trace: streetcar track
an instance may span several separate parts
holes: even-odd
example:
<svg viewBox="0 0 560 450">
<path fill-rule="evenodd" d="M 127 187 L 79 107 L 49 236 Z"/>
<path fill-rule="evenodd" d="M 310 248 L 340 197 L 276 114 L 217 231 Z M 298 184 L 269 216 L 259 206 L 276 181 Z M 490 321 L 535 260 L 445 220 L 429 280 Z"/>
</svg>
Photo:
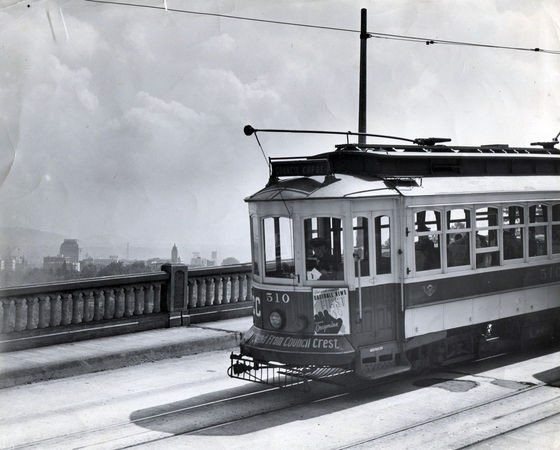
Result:
<svg viewBox="0 0 560 450">
<path fill-rule="evenodd" d="M 523 394 L 527 392 L 547 386 L 545 383 L 539 383 L 517 391 L 489 400 L 472 405 L 453 411 L 422 421 L 409 425 L 366 439 L 359 441 L 340 447 L 335 447 L 335 450 L 344 450 L 379 440 L 384 438 L 402 433 L 428 424 L 437 422 L 441 420 L 461 414 L 468 411 L 486 406 L 490 404 Z"/>
<path fill-rule="evenodd" d="M 267 393 L 284 389 L 290 389 L 290 387 L 273 387 L 234 396 L 226 398 L 189 406 L 148 416 L 133 420 L 123 421 L 109 425 L 50 437 L 10 447 L 12 449 L 18 449 L 25 448 L 63 439 L 74 437 L 84 436 L 117 428 L 129 425 L 137 425 L 145 421 L 153 420 L 171 416 L 176 414 L 194 410 L 200 408 Z M 286 406 L 261 413 L 247 416 L 231 421 L 198 428 L 184 433 L 177 433 L 177 435 L 194 433 L 208 429 L 217 427 L 254 417 L 260 415 L 279 411 L 304 404 L 330 399 L 349 394 L 355 391 L 359 391 L 397 381 L 393 379 L 382 382 L 368 385 L 361 389 L 351 389 L 340 394 L 330 395 L 322 399 L 321 398 L 312 400 L 304 399 L 296 404 Z M 85 448 L 104 443 L 112 442 L 109 440 L 81 447 L 74 448 Z M 148 432 L 150 431 L 144 431 L 123 437 L 129 437 Z M 322 380 L 310 381 L 313 383 L 320 383 Z M 166 439 L 176 435 L 165 436 Z M 153 442 L 160 440 L 161 439 L 157 439 Z M 145 441 L 148 443 L 153 441 Z M 134 444 L 133 446 L 142 444 Z"/>
<path fill-rule="evenodd" d="M 556 416 L 560 416 L 560 412 L 557 412 L 525 424 L 522 424 L 513 428 L 506 430 L 491 436 L 485 437 L 461 447 L 459 447 L 455 450 L 460 450 L 470 448 L 480 443 L 492 440 L 493 439 L 502 436 L 520 429 L 522 429 L 530 426 L 544 421 Z"/>
<path fill-rule="evenodd" d="M 64 438 L 94 433 L 128 425 L 135 425 L 147 420 L 151 420 L 199 408 L 226 402 L 242 398 L 269 392 L 280 389 L 278 386 L 273 388 L 270 388 L 217 400 L 200 404 L 190 406 L 148 416 L 133 420 L 123 421 L 109 425 L 60 435 L 38 440 L 28 443 L 9 447 L 14 449 L 23 448 L 30 446 L 34 446 L 39 444 Z"/>
<path fill-rule="evenodd" d="M 515 392 L 510 393 L 494 399 L 466 407 L 459 410 L 450 412 L 434 418 L 389 432 L 383 434 L 376 437 L 341 447 L 336 447 L 336 450 L 341 450 L 349 448 L 376 440 L 411 429 L 456 415 L 469 410 L 474 409 L 524 393 L 547 385 L 543 383 L 537 385 L 533 385 Z M 262 413 L 258 413 L 241 418 L 235 420 L 183 432 L 176 433 L 140 443 L 136 443 L 125 447 L 119 447 L 119 450 L 128 449 L 163 441 L 177 437 L 193 434 L 229 425 L 259 416 L 260 417 L 277 412 L 287 410 L 301 406 L 307 402 L 303 402 L 298 404 L 290 405 L 280 408 Z M 330 396 L 323 399 L 318 399 L 308 403 L 315 403 L 335 399 L 353 393 L 358 393 L 364 390 L 371 388 L 371 386 L 360 389 L 351 390 L 348 392 Z M 392 380 L 380 385 L 388 384 L 394 381 L 400 380 Z"/>
<path fill-rule="evenodd" d="M 411 375 L 406 373 L 385 379 L 375 380 L 357 388 L 348 388 L 348 386 L 341 386 L 337 388 L 346 387 L 345 391 L 314 399 L 304 398 L 296 403 L 265 411 L 247 415 L 236 419 L 197 428 L 182 432 L 175 433 L 117 448 L 126 449 L 161 441 L 179 436 L 193 434 L 233 424 L 253 418 L 283 411 L 309 404 L 325 402 L 374 388 L 402 381 Z M 25 448 L 62 440 L 74 437 L 86 436 L 120 427 L 131 425 L 139 425 L 143 422 L 172 416 L 181 413 L 205 407 L 249 397 L 254 397 L 280 390 L 286 390 L 286 387 L 273 387 L 264 389 L 176 409 L 132 420 L 124 421 L 105 426 L 64 434 L 10 447 L 14 449 Z M 337 448 L 337 450 L 345 449 L 377 440 L 453 416 L 469 410 L 478 408 L 548 385 L 545 383 L 538 383 L 500 397 L 444 414 L 434 418 L 420 422 L 385 433 L 378 436 Z M 148 433 L 153 430 L 143 430 L 132 434 L 102 441 L 75 448 L 89 448 Z M 443 368 L 442 372 L 475 377 L 479 375 L 450 370 Z M 320 381 L 310 381 L 317 386 L 321 386 Z M 497 379 L 496 377 L 483 377 Z"/>
<path fill-rule="evenodd" d="M 251 414 L 232 420 L 216 424 L 201 427 L 183 432 L 174 433 L 167 436 L 160 437 L 150 440 L 144 441 L 140 443 L 136 443 L 118 448 L 121 450 L 127 449 L 162 441 L 180 436 L 193 434 L 233 424 L 256 417 L 260 417 L 271 414 L 287 410 L 307 404 L 317 403 L 342 397 L 353 393 L 357 393 L 366 390 L 395 382 L 401 381 L 402 377 L 383 380 L 375 380 L 374 384 L 369 384 L 360 388 L 352 389 L 348 389 L 344 392 L 313 400 L 304 400 L 295 404 L 292 404 L 262 412 Z M 111 442 L 111 440 L 100 442 L 77 448 L 89 448 Z M 267 392 L 284 388 L 276 387 L 260 392 Z M 171 413 L 182 412 L 178 410 Z"/>
</svg>

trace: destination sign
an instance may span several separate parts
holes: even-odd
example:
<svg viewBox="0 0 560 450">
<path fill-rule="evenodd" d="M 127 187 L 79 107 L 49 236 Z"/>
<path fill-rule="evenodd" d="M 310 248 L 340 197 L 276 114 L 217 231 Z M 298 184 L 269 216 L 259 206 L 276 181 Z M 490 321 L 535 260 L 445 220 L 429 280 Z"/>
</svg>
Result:
<svg viewBox="0 0 560 450">
<path fill-rule="evenodd" d="M 312 160 L 272 161 L 272 176 L 275 177 L 298 176 L 310 176 L 327 175 L 331 173 L 331 169 L 329 161 L 326 159 L 314 159 Z"/>
<path fill-rule="evenodd" d="M 245 339 L 246 344 L 260 348 L 284 350 L 294 350 L 300 352 L 328 352 L 339 353 L 354 352 L 353 348 L 348 341 L 346 337 L 341 335 L 335 336 L 330 335 L 326 336 L 294 335 L 280 334 L 269 332 L 253 327 L 250 332 L 246 334 Z"/>
</svg>

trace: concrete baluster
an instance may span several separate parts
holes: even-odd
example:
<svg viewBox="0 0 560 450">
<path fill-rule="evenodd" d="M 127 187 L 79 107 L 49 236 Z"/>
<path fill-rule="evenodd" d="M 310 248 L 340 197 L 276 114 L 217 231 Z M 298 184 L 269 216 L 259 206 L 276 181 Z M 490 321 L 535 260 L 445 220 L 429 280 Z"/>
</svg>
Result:
<svg viewBox="0 0 560 450">
<path fill-rule="evenodd" d="M 62 295 L 61 304 L 61 325 L 68 325 L 72 323 L 73 319 L 73 315 L 74 303 L 77 299 L 79 295 L 78 293 L 66 293 Z"/>
<path fill-rule="evenodd" d="M 245 301 L 247 300 L 248 288 L 247 290 L 248 284 L 248 276 L 244 274 L 240 276 L 242 277 L 241 285 L 241 292 L 240 299 L 241 301 Z"/>
<path fill-rule="evenodd" d="M 16 314 L 15 299 L 8 299 L 3 301 L 3 308 L 4 312 L 2 330 L 3 328 L 3 333 L 13 332 L 15 328 L 16 318 Z"/>
<path fill-rule="evenodd" d="M 104 319 L 108 320 L 113 318 L 115 314 L 115 299 L 114 290 L 112 289 L 105 289 L 104 291 L 105 295 L 104 318 Z"/>
<path fill-rule="evenodd" d="M 72 312 L 72 316 L 71 323 L 75 324 L 79 324 L 83 321 L 84 311 L 84 300 L 82 292 L 73 292 Z"/>
<path fill-rule="evenodd" d="M 125 289 L 125 316 L 128 317 L 133 316 L 134 312 L 135 296 L 134 292 L 134 288 L 131 286 L 127 286 Z"/>
<path fill-rule="evenodd" d="M 25 298 L 18 298 L 15 304 L 16 311 L 15 312 L 15 328 L 14 326 L 15 331 L 21 331 L 27 329 L 27 302 Z"/>
<path fill-rule="evenodd" d="M 60 326 L 62 319 L 62 303 L 60 294 L 52 294 L 50 304 L 51 304 L 50 319 L 50 326 Z"/>
<path fill-rule="evenodd" d="M 102 290 L 95 291 L 94 316 L 93 319 L 95 320 L 93 321 L 98 321 L 102 320 L 104 316 L 105 300 L 105 295 L 103 290 Z"/>
<path fill-rule="evenodd" d="M 134 313 L 135 315 L 139 315 L 143 314 L 144 310 L 144 290 L 143 286 L 136 286 L 134 287 L 135 293 L 135 300 Z"/>
<path fill-rule="evenodd" d="M 92 321 L 94 316 L 95 310 L 95 302 L 94 295 L 93 291 L 87 291 L 84 295 L 84 322 L 88 322 Z"/>
<path fill-rule="evenodd" d="M 188 283 L 188 308 L 192 308 L 196 307 L 197 301 L 197 281 L 189 278 Z"/>
<path fill-rule="evenodd" d="M 211 276 L 208 280 L 207 285 L 207 289 L 206 306 L 210 306 L 214 304 L 215 304 L 215 296 L 216 286 L 215 279 Z"/>
<path fill-rule="evenodd" d="M 249 275 L 246 275 L 247 283 L 247 292 L 246 301 L 251 301 L 253 300 L 252 287 L 252 277 L 249 273 Z"/>
<path fill-rule="evenodd" d="M 240 293 L 240 284 L 239 280 L 240 276 L 238 275 L 233 275 L 233 279 L 231 293 L 232 291 L 231 301 L 235 303 L 239 301 Z"/>
<path fill-rule="evenodd" d="M 207 290 L 206 287 L 206 281 L 203 277 L 201 280 L 198 280 L 198 291 L 197 306 L 201 307 L 206 305 Z"/>
<path fill-rule="evenodd" d="M 224 289 L 224 280 L 222 276 L 218 276 L 216 280 L 215 286 L 214 305 L 218 305 L 224 303 L 223 291 Z"/>
<path fill-rule="evenodd" d="M 157 313 L 161 312 L 161 284 L 158 283 L 154 285 L 154 308 L 153 313 Z"/>
<path fill-rule="evenodd" d="M 50 297 L 49 295 L 45 295 L 40 297 L 39 304 L 39 319 L 38 328 L 45 328 L 50 325 L 51 313 L 50 315 L 51 310 Z"/>
<path fill-rule="evenodd" d="M 232 288 L 232 284 L 231 277 L 226 275 L 223 279 L 223 294 L 222 303 L 230 303 L 231 301 L 232 294 L 231 290 Z"/>
<path fill-rule="evenodd" d="M 122 288 L 119 288 L 115 289 L 115 312 L 114 317 L 117 318 L 121 318 L 124 316 L 125 310 L 125 290 Z"/>
<path fill-rule="evenodd" d="M 28 331 L 29 330 L 38 328 L 39 320 L 39 300 L 37 297 L 27 298 L 28 313 L 27 326 Z"/>
<path fill-rule="evenodd" d="M 153 312 L 154 308 L 154 292 L 153 285 L 147 285 L 146 287 L 145 285 L 144 300 L 144 313 L 146 314 L 150 314 Z"/>
</svg>

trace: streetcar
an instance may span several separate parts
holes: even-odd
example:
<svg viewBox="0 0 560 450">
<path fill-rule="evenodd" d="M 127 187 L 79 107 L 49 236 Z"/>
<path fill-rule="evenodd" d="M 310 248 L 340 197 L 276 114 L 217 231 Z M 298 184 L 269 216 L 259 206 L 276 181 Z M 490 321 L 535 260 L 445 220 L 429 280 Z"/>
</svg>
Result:
<svg viewBox="0 0 560 450">
<path fill-rule="evenodd" d="M 293 379 L 307 379 L 350 371 L 367 380 L 506 351 L 560 336 L 560 150 L 556 148 L 557 139 L 530 147 L 510 147 L 506 145 L 454 146 L 446 139 L 424 138 L 403 145 L 385 144 L 345 143 L 313 156 L 270 158 L 270 179 L 264 188 L 245 199 L 249 207 L 252 260 L 253 327 L 244 334 L 238 353 L 232 353 L 229 376 L 263 383 L 282 384 L 288 375 Z M 245 129 L 247 136 L 257 131 L 249 126 Z"/>
</svg>

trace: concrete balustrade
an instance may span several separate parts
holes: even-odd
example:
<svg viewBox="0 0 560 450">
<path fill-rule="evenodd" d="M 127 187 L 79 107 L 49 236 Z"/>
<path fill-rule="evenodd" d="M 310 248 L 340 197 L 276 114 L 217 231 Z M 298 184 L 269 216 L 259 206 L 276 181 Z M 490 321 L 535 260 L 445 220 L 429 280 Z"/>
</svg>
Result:
<svg viewBox="0 0 560 450">
<path fill-rule="evenodd" d="M 251 271 L 250 264 L 235 266 L 228 266 L 219 268 L 203 269 L 196 269 L 189 271 L 188 283 L 189 293 L 188 304 L 190 308 L 228 304 L 247 301 L 252 301 L 251 290 Z"/>
<path fill-rule="evenodd" d="M 173 326 L 250 314 L 252 305 L 250 264 L 189 270 L 183 264 L 165 264 L 161 272 L 58 282 L 20 287 L 0 288 L 0 350 L 9 350 L 93 337 L 167 326 Z"/>
</svg>

